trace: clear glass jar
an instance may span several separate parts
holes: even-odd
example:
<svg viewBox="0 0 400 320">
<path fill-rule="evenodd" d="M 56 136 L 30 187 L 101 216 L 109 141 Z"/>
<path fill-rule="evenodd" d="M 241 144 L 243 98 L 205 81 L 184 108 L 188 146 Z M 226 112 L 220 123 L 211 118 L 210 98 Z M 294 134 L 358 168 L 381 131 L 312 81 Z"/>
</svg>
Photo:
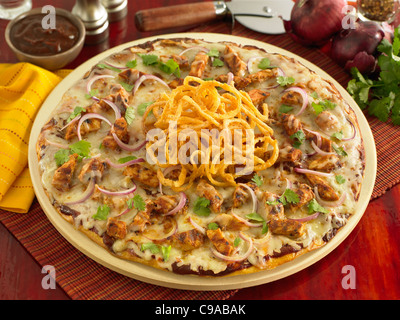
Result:
<svg viewBox="0 0 400 320">
<path fill-rule="evenodd" d="M 12 20 L 14 18 L 24 12 L 29 11 L 32 7 L 32 1 L 30 0 L 0 0 L 0 19 Z"/>
<path fill-rule="evenodd" d="M 357 3 L 358 11 L 358 15 L 360 19 L 365 20 L 369 20 L 381 22 L 386 22 L 391 23 L 395 18 L 395 16 L 399 9 L 399 0 L 358 0 Z"/>
</svg>

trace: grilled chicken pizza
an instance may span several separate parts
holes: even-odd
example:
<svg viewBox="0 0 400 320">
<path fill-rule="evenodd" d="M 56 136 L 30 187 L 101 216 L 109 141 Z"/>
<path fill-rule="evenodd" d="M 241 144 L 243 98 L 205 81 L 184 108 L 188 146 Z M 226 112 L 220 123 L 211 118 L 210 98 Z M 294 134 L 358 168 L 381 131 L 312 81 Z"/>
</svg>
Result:
<svg viewBox="0 0 400 320">
<path fill-rule="evenodd" d="M 100 61 L 66 92 L 43 128 L 37 142 L 37 154 L 43 187 L 56 210 L 70 223 L 115 256 L 179 274 L 193 274 L 203 276 L 218 276 L 250 273 L 273 268 L 328 243 L 354 214 L 364 176 L 365 156 L 362 138 L 355 114 L 333 85 L 292 58 L 268 52 L 253 46 L 244 46 L 229 42 L 209 42 L 197 39 L 160 39 L 125 49 Z"/>
</svg>

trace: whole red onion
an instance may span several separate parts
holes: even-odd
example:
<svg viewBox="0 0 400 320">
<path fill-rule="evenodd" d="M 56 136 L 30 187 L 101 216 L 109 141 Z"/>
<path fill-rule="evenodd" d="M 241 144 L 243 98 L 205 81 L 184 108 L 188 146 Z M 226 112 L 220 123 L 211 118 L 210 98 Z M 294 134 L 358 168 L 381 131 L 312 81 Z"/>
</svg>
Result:
<svg viewBox="0 0 400 320">
<path fill-rule="evenodd" d="M 347 5 L 346 0 L 296 0 L 291 13 L 291 17 L 290 21 L 284 21 L 285 30 L 295 41 L 305 45 L 313 45 L 318 46 L 323 44 L 342 28 L 342 21 L 345 16 L 345 10 L 342 9 Z"/>
<path fill-rule="evenodd" d="M 385 36 L 385 32 L 379 23 L 371 21 L 362 21 L 360 20 L 355 23 L 355 29 L 344 29 L 335 36 L 332 41 L 331 54 L 332 59 L 342 66 L 348 71 L 353 67 L 357 67 L 361 73 L 366 74 L 374 71 L 376 63 L 375 55 L 376 53 L 376 48 Z"/>
</svg>

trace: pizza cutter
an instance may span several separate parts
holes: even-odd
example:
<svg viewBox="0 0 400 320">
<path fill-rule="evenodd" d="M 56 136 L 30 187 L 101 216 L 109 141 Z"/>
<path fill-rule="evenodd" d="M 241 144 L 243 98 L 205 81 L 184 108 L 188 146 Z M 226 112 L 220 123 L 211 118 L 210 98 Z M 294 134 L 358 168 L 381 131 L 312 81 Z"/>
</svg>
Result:
<svg viewBox="0 0 400 320">
<path fill-rule="evenodd" d="M 228 2 L 222 1 L 212 1 L 184 4 L 138 11 L 135 16 L 136 27 L 141 31 L 155 31 L 170 28 L 181 27 L 201 24 L 204 23 L 230 16 L 232 19 L 232 24 L 236 20 L 246 27 L 255 31 L 267 34 L 280 34 L 285 32 L 282 19 L 289 20 L 292 8 L 295 3 L 291 0 L 232 0 Z"/>
</svg>

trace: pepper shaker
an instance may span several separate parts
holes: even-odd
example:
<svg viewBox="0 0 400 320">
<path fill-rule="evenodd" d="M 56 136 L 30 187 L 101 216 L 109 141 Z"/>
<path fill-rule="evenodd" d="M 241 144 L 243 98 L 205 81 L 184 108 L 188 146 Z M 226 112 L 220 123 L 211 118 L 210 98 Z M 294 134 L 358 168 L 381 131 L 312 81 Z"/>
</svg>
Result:
<svg viewBox="0 0 400 320">
<path fill-rule="evenodd" d="M 108 18 L 109 22 L 117 21 L 121 20 L 126 16 L 128 12 L 128 8 L 127 3 L 128 5 L 128 0 L 102 0 L 102 4 L 106 9 L 108 13 Z"/>
<path fill-rule="evenodd" d="M 101 2 L 101 0 L 77 0 L 72 10 L 73 14 L 81 19 L 85 26 L 86 30 L 85 44 L 96 44 L 101 42 L 108 38 L 109 34 L 109 28 L 108 15 L 107 11 Z"/>
</svg>

